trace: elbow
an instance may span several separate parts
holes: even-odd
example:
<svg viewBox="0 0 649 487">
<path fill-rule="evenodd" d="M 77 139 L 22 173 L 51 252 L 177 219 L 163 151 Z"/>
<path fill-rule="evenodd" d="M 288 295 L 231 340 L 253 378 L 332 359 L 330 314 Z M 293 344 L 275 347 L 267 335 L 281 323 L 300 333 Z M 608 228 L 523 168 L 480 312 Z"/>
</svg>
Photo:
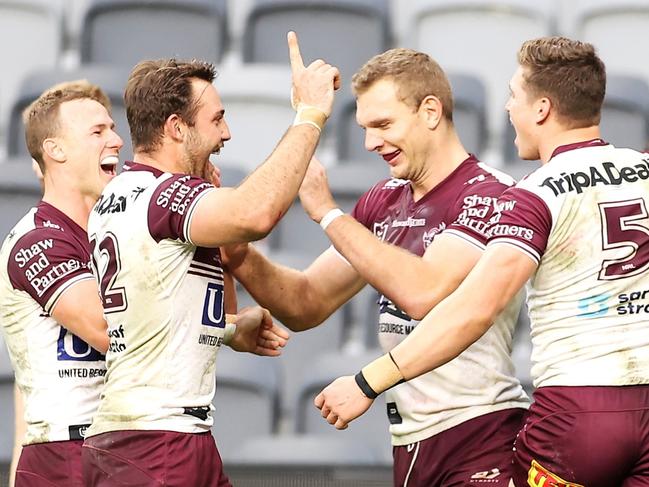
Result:
<svg viewBox="0 0 649 487">
<path fill-rule="evenodd" d="M 325 316 L 319 316 L 314 313 L 301 312 L 282 317 L 280 320 L 287 328 L 294 332 L 299 332 L 308 330 L 316 327 L 324 322 L 326 318 Z"/>
<path fill-rule="evenodd" d="M 281 218 L 281 214 L 271 214 L 271 212 L 267 210 L 254 211 L 250 214 L 246 225 L 251 241 L 259 240 L 267 236 L 277 224 Z"/>
</svg>

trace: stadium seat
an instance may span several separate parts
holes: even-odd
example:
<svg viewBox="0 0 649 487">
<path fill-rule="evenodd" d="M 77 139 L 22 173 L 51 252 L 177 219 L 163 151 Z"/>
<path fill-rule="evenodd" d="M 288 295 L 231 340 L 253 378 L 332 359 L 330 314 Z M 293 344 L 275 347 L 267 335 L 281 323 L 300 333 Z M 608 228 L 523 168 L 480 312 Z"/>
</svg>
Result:
<svg viewBox="0 0 649 487">
<path fill-rule="evenodd" d="M 196 58 L 215 63 L 219 62 L 226 47 L 227 31 L 226 21 L 227 13 L 227 0 L 149 0 L 145 2 L 134 0 L 90 0 L 84 16 L 81 35 L 81 63 L 111 63 L 125 65 L 130 68 L 142 59 L 153 59 L 167 57 L 175 57 L 181 59 L 191 59 Z"/>
<path fill-rule="evenodd" d="M 38 181 L 31 168 L 31 161 L 29 157 L 23 157 L 14 159 L 7 159 L 0 162 L 2 170 L 0 172 L 0 209 L 0 238 L 2 242 L 8 233 L 30 208 L 36 205 L 41 196 L 41 190 Z"/>
<path fill-rule="evenodd" d="M 85 65 L 73 70 L 65 70 L 57 68 L 48 70 L 42 70 L 30 73 L 23 81 L 11 106 L 9 124 L 8 152 L 11 157 L 24 156 L 29 160 L 28 152 L 25 144 L 22 111 L 45 90 L 57 83 L 74 80 L 85 79 L 100 86 L 109 97 L 112 105 L 112 116 L 116 127 L 116 131 L 124 141 L 124 145 L 120 152 L 120 159 L 124 161 L 132 158 L 131 141 L 123 98 L 123 93 L 130 70 L 124 67 L 103 65 Z"/>
<path fill-rule="evenodd" d="M 264 161 L 271 153 L 287 129 L 292 124 L 295 114 L 290 102 L 291 75 L 289 66 L 261 65 L 245 65 L 239 66 L 223 67 L 214 83 L 220 95 L 226 112 L 225 119 L 229 126 L 232 139 L 225 143 L 220 156 L 249 173 Z"/>
<path fill-rule="evenodd" d="M 274 433 L 278 414 L 278 396 L 280 380 L 280 366 L 279 359 L 256 356 L 251 354 L 235 352 L 228 347 L 222 347 L 217 357 L 217 371 L 213 433 L 219 446 L 219 450 L 225 461 L 248 439 L 261 435 Z"/>
<path fill-rule="evenodd" d="M 14 397 L 13 393 L 14 385 L 14 374 L 2 331 L 0 333 L 0 414 L 2 414 L 2 419 L 0 422 L 0 464 L 10 462 L 12 454 L 14 441 Z"/>
<path fill-rule="evenodd" d="M 486 93 L 484 85 L 480 79 L 472 75 L 448 73 L 449 80 L 453 91 L 454 105 L 453 117 L 455 126 L 466 149 L 470 152 L 479 156 L 485 148 L 488 135 L 486 125 Z M 337 135 L 336 140 L 338 158 L 344 160 L 377 161 L 377 155 L 365 149 L 365 131 L 356 123 L 356 102 L 353 98 L 345 103 L 337 117 Z"/>
<path fill-rule="evenodd" d="M 21 79 L 30 71 L 35 69 L 56 66 L 61 56 L 63 39 L 63 10 L 61 1 L 37 0 L 0 0 L 0 55 L 6 67 L 0 85 L 0 133 L 4 131 L 7 121 L 10 102 L 16 95 Z"/>
<path fill-rule="evenodd" d="M 554 33 L 553 12 L 554 2 L 543 0 L 532 2 L 525 0 L 411 0 L 400 2 L 400 6 L 406 10 L 407 34 L 403 42 L 408 46 L 427 52 L 449 73 L 469 74 L 479 77 L 486 86 L 488 122 L 490 126 L 489 134 L 502 135 L 501 117 L 508 94 L 508 83 L 516 68 L 516 52 L 524 40 Z"/>
<path fill-rule="evenodd" d="M 331 352 L 319 355 L 304 364 L 302 368 L 302 377 L 297 398 L 298 402 L 296 408 L 296 433 L 302 434 L 334 435 L 343 437 L 347 440 L 358 444 L 373 445 L 382 460 L 388 464 L 391 460 L 391 454 L 389 426 L 384 395 L 380 396 L 363 416 L 353 421 L 345 431 L 338 431 L 325 421 L 313 403 L 316 395 L 334 380 L 341 376 L 354 374 L 368 363 L 383 354 L 381 350 L 373 349 L 356 354 L 339 352 Z"/>
<path fill-rule="evenodd" d="M 649 43 L 649 3 L 644 0 L 626 0 L 613 2 L 605 0 L 584 0 L 577 2 L 564 2 L 566 11 L 564 27 L 567 34 L 575 38 L 593 43 L 597 50 L 599 55 L 606 65 L 608 73 L 623 74 L 643 77 L 649 83 L 649 66 L 643 61 L 646 54 L 646 47 Z"/>
<path fill-rule="evenodd" d="M 249 440 L 236 452 L 230 460 L 230 465 L 239 466 L 298 467 L 319 467 L 366 466 L 382 465 L 386 462 L 375 452 L 374 445 L 369 445 L 363 442 L 357 442 L 345 435 L 337 437 L 333 435 L 274 435 L 272 436 L 263 436 Z M 300 482 L 300 479 L 293 478 L 290 480 Z M 308 485 L 305 483 L 299 483 L 293 485 Z"/>
</svg>

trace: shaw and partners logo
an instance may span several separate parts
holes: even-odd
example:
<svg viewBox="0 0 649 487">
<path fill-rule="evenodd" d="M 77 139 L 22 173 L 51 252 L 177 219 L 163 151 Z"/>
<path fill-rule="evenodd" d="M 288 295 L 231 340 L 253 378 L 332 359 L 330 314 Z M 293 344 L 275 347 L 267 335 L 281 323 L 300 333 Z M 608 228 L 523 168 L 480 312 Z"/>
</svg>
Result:
<svg viewBox="0 0 649 487">
<path fill-rule="evenodd" d="M 632 182 L 649 179 L 649 159 L 643 159 L 642 162 L 633 166 L 625 166 L 618 168 L 613 162 L 603 162 L 601 168 L 593 167 L 587 168 L 586 171 L 579 171 L 571 173 L 561 173 L 559 178 L 551 177 L 546 178 L 539 186 L 549 188 L 555 196 L 573 191 L 579 194 L 582 193 L 585 188 L 594 187 L 598 185 L 620 185 L 623 181 Z"/>
</svg>

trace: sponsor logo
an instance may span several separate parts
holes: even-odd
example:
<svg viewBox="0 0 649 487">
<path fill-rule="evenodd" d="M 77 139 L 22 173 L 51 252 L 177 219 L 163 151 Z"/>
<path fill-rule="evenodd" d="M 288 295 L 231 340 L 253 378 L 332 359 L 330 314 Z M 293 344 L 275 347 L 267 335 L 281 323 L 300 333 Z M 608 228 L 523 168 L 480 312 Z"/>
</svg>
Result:
<svg viewBox="0 0 649 487">
<path fill-rule="evenodd" d="M 551 190 L 555 196 L 569 192 L 582 193 L 584 189 L 601 185 L 620 185 L 623 181 L 632 182 L 649 179 L 649 159 L 643 159 L 642 162 L 633 166 L 625 166 L 618 168 L 613 162 L 603 162 L 601 168 L 591 166 L 586 171 L 579 171 L 571 173 L 561 173 L 559 178 L 551 177 L 546 178 L 538 187 L 545 187 Z"/>
<path fill-rule="evenodd" d="M 382 188 L 383 189 L 391 189 L 399 187 L 404 185 L 408 183 L 409 181 L 404 179 L 400 179 L 394 178 L 386 182 Z"/>
<path fill-rule="evenodd" d="M 432 228 L 425 232 L 422 237 L 425 250 L 431 244 L 437 234 L 441 233 L 446 227 L 446 224 L 443 222 L 437 226 Z"/>
<path fill-rule="evenodd" d="M 115 193 L 112 193 L 108 195 L 102 195 L 99 200 L 95 206 L 93 211 L 99 214 L 99 215 L 103 215 L 107 213 L 111 213 L 111 214 L 125 211 L 126 209 L 127 200 L 125 196 L 120 196 L 116 197 Z"/>
<path fill-rule="evenodd" d="M 29 261 L 43 252 L 48 249 L 53 249 L 53 239 L 46 239 L 37 242 L 30 246 L 22 248 L 18 250 L 14 257 L 15 262 L 18 264 L 19 268 L 23 268 Z"/>
<path fill-rule="evenodd" d="M 466 185 L 471 185 L 476 183 L 485 181 L 486 180 L 486 176 L 481 174 L 470 179 L 466 182 Z"/>
<path fill-rule="evenodd" d="M 398 220 L 394 220 L 391 225 L 393 228 L 400 227 L 414 227 L 425 226 L 426 220 L 423 218 L 415 219 L 417 218 L 408 217 L 408 219 L 400 221 Z"/>
<path fill-rule="evenodd" d="M 57 343 L 57 361 L 72 361 L 91 362 L 104 360 L 104 356 L 80 338 L 69 332 L 66 328 L 61 327 Z M 58 374 L 62 377 L 88 377 L 91 372 L 87 369 L 70 369 L 68 370 L 60 370 Z"/>
<path fill-rule="evenodd" d="M 117 353 L 125 351 L 127 347 L 124 342 L 125 338 L 125 332 L 122 324 L 120 324 L 119 327 L 113 328 L 109 328 L 108 335 L 110 340 L 109 347 L 109 351 L 113 353 Z"/>
<path fill-rule="evenodd" d="M 70 258 L 70 260 L 63 262 L 51 267 L 51 269 L 44 275 L 40 277 L 35 277 L 29 280 L 30 284 L 40 297 L 55 283 L 81 268 L 87 268 L 89 264 L 83 264 L 76 260 Z"/>
<path fill-rule="evenodd" d="M 528 483 L 530 487 L 584 487 L 583 485 L 569 482 L 563 479 L 557 475 L 551 472 L 539 464 L 536 460 L 532 460 L 531 466 L 528 472 Z"/>
<path fill-rule="evenodd" d="M 225 328 L 225 322 L 223 310 L 223 285 L 216 283 L 208 283 L 205 296 L 202 317 L 202 324 L 208 326 L 220 328 Z"/>
<path fill-rule="evenodd" d="M 495 482 L 496 478 L 502 474 L 498 468 L 494 468 L 490 470 L 477 472 L 470 477 L 471 480 L 475 480 L 484 481 L 485 483 L 489 483 L 489 481 Z"/>
<path fill-rule="evenodd" d="M 582 311 L 577 315 L 580 317 L 588 317 L 588 318 L 601 316 L 606 314 L 609 309 L 607 302 L 611 296 L 610 294 L 600 294 L 592 296 L 578 300 L 578 308 Z"/>
<path fill-rule="evenodd" d="M 68 428 L 69 432 L 70 440 L 82 440 L 85 438 L 86 430 L 91 425 L 87 424 L 80 425 L 70 425 Z"/>
<path fill-rule="evenodd" d="M 616 309 L 618 315 L 635 314 L 649 313 L 649 305 L 645 301 L 646 297 L 649 292 L 649 290 L 644 290 L 642 291 L 635 291 L 628 293 L 623 293 L 618 295 L 618 305 Z"/>
<path fill-rule="evenodd" d="M 373 232 L 376 237 L 383 241 L 387 235 L 388 225 L 386 222 L 375 222 L 373 226 Z"/>
<path fill-rule="evenodd" d="M 155 203 L 162 208 L 170 208 L 170 210 L 183 216 L 189 205 L 198 194 L 213 186 L 209 183 L 205 182 L 201 183 L 194 187 L 186 184 L 190 179 L 190 175 L 186 175 L 174 181 L 170 186 L 160 193 Z"/>
<path fill-rule="evenodd" d="M 509 237 L 517 237 L 522 238 L 529 241 L 532 241 L 534 234 L 533 230 L 523 227 L 517 225 L 503 224 L 499 224 L 491 227 L 486 233 L 489 238 L 498 236 Z"/>
<path fill-rule="evenodd" d="M 49 228 L 53 228 L 58 230 L 62 230 L 62 228 L 57 224 L 52 223 L 50 220 L 48 220 L 43 223 L 43 227 Z"/>
</svg>

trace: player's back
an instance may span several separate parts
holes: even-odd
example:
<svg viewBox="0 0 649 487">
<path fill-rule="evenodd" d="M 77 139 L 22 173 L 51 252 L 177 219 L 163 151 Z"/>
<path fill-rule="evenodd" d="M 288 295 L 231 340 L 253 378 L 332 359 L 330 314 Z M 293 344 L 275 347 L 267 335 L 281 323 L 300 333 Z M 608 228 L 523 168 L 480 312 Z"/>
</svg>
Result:
<svg viewBox="0 0 649 487">
<path fill-rule="evenodd" d="M 540 263 L 527 293 L 534 348 L 532 373 L 537 387 L 549 385 L 625 385 L 649 383 L 649 335 L 646 324 L 649 311 L 649 216 L 647 209 L 649 194 L 649 156 L 632 150 L 617 148 L 597 140 L 559 148 L 549 162 L 520 183 L 509 197 L 520 208 L 511 207 L 519 216 L 512 222 L 504 211 L 502 221 L 493 228 L 494 236 L 519 246 Z"/>
<path fill-rule="evenodd" d="M 189 227 L 195 203 L 214 186 L 199 179 L 183 175 L 164 173 L 147 166 L 128 163 L 124 171 L 107 186 L 91 214 L 88 230 L 109 330 L 110 346 L 107 356 L 108 373 L 100 407 L 88 434 L 92 435 L 107 431 L 134 429 L 148 429 L 196 432 L 207 431 L 212 423 L 210 411 L 215 384 L 214 374 L 216 352 L 222 341 L 225 319 L 222 311 L 223 281 L 219 250 L 197 247 L 189 241 Z"/>
</svg>

